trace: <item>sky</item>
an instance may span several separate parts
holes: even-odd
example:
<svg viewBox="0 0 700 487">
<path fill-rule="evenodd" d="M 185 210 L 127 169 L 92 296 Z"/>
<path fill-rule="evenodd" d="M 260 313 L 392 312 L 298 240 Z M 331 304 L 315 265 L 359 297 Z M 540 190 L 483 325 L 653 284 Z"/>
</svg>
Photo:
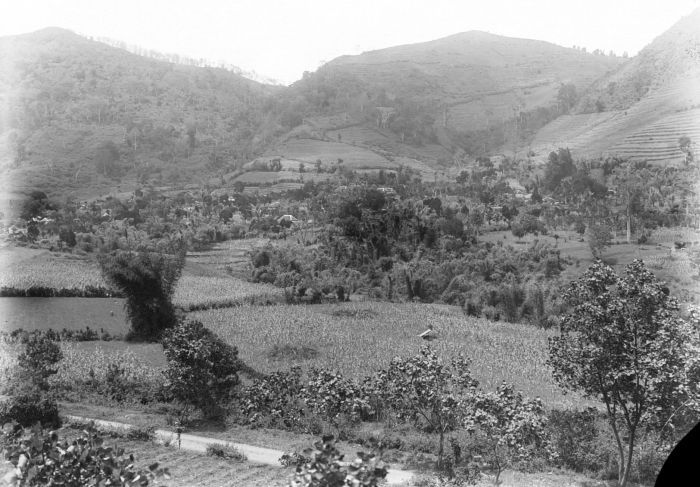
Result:
<svg viewBox="0 0 700 487">
<path fill-rule="evenodd" d="M 427 41 L 470 30 L 480 30 L 507 36 L 544 40 L 567 47 L 584 46 L 589 51 L 600 49 L 633 55 L 681 18 L 700 6 L 699 0 L 324 0 L 54 0 L 0 0 L 4 4 L 0 18 L 0 36 L 21 34 L 50 26 L 63 27 L 87 36 L 106 37 L 158 51 L 229 63 L 288 84 L 300 78 L 304 71 L 314 71 L 322 64 L 338 56 L 405 44 Z"/>
</svg>

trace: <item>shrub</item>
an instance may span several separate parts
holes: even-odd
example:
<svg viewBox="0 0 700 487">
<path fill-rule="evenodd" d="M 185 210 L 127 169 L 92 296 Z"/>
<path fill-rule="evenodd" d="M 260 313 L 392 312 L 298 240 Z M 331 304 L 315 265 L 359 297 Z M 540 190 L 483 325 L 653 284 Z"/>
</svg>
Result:
<svg viewBox="0 0 700 487">
<path fill-rule="evenodd" d="M 50 485 L 101 485 L 124 486 L 145 485 L 159 477 L 170 478 L 168 468 L 162 468 L 156 463 L 149 466 L 147 470 L 135 468 L 133 455 L 126 455 L 123 449 L 106 446 L 103 439 L 91 425 L 79 438 L 70 443 L 60 440 L 56 432 L 43 433 L 39 427 L 24 430 L 16 424 L 7 424 L 0 434 L 4 457 L 15 467 L 5 478 L 7 483 L 28 487 Z"/>
<path fill-rule="evenodd" d="M 332 436 L 327 436 L 314 444 L 315 450 L 305 450 L 303 454 L 311 456 L 311 461 L 297 468 L 293 479 L 289 486 L 294 487 L 342 487 L 348 485 L 361 485 L 367 487 L 376 487 L 387 474 L 387 469 L 379 466 L 376 457 L 358 451 L 358 458 L 353 462 L 345 466 L 341 464 L 343 457 L 335 446 Z"/>
<path fill-rule="evenodd" d="M 34 388 L 29 387 L 19 391 L 16 391 L 14 395 L 0 402 L 0 425 L 14 421 L 18 423 L 22 426 L 31 426 L 40 422 L 43 426 L 59 427 L 61 423 L 58 411 L 58 406 L 56 400 L 51 396 L 44 392 Z"/>
<path fill-rule="evenodd" d="M 533 461 L 533 459 L 552 456 L 546 430 L 547 420 L 542 401 L 538 398 L 532 399 L 526 398 L 511 385 L 504 382 L 498 387 L 496 392 L 476 392 L 467 398 L 465 415 L 462 422 L 469 433 L 475 433 L 482 448 L 484 457 L 496 473 L 496 484 L 504 468 L 515 462 Z"/>
<path fill-rule="evenodd" d="M 239 384 L 238 371 L 243 367 L 237 356 L 237 349 L 225 343 L 198 321 L 188 321 L 179 324 L 164 336 L 163 345 L 168 367 L 165 373 L 168 383 L 167 388 L 176 400 L 187 406 L 193 406 L 201 410 L 207 417 L 212 418 L 220 414 L 223 404 L 231 397 L 234 387 Z"/>
<path fill-rule="evenodd" d="M 240 402 L 240 409 L 246 423 L 256 426 L 260 425 L 265 418 L 272 425 L 289 429 L 299 429 L 304 423 L 304 406 L 301 399 L 301 392 L 303 388 L 300 367 L 293 367 L 288 371 L 278 371 L 256 380 L 242 391 L 239 398 Z"/>
<path fill-rule="evenodd" d="M 212 456 L 237 462 L 243 462 L 247 461 L 247 456 L 235 447 L 231 445 L 223 443 L 215 443 L 207 445 L 206 454 Z"/>
<path fill-rule="evenodd" d="M 595 408 L 588 408 L 583 410 L 561 410 L 555 409 L 550 412 L 549 417 L 548 430 L 551 436 L 553 445 L 558 455 L 558 460 L 562 466 L 578 472 L 597 472 L 603 469 L 607 462 L 599 443 L 598 419 L 600 415 Z"/>
<path fill-rule="evenodd" d="M 48 335 L 32 333 L 23 336 L 24 351 L 19 354 L 17 363 L 20 369 L 20 378 L 26 378 L 38 387 L 44 390 L 48 389 L 48 378 L 56 374 L 58 370 L 57 365 L 63 357 L 61 350 L 58 344 L 49 338 Z"/>
</svg>

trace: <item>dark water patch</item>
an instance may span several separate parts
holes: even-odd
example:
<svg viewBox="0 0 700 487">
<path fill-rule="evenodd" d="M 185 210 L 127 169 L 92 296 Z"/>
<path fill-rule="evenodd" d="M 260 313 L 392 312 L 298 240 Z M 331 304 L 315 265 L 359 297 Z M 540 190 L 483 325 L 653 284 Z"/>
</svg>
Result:
<svg viewBox="0 0 700 487">
<path fill-rule="evenodd" d="M 18 329 L 22 329 L 27 331 L 51 329 L 59 331 L 63 329 L 72 330 L 83 330 L 88 327 L 94 330 L 103 330 L 113 335 L 125 335 L 129 328 L 123 308 L 124 298 L 83 298 L 61 297 L 0 297 L 0 330 L 7 332 Z"/>
</svg>

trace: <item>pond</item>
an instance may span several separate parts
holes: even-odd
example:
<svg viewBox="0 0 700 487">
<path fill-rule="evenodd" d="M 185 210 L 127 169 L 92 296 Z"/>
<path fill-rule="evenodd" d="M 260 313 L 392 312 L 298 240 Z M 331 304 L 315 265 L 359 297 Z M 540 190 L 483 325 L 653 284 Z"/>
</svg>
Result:
<svg viewBox="0 0 700 487">
<path fill-rule="evenodd" d="M 21 328 L 25 330 L 48 329 L 60 330 L 64 328 L 75 330 L 89 327 L 97 331 L 103 330 L 111 334 L 125 334 L 128 329 L 128 325 L 123 307 L 124 299 L 116 298 L 109 298 L 25 297 L 1 297 L 0 302 L 0 331 L 10 331 Z"/>
</svg>

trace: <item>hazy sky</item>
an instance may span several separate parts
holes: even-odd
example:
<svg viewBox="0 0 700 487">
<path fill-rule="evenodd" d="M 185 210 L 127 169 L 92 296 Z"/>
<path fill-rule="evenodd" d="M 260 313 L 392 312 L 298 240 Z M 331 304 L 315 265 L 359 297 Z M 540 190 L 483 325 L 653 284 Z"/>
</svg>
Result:
<svg viewBox="0 0 700 487">
<path fill-rule="evenodd" d="M 544 40 L 568 47 L 573 45 L 584 46 L 590 51 L 598 48 L 633 55 L 680 18 L 700 6 L 700 0 L 326 0 L 187 0 L 3 0 L 3 14 L 0 18 L 0 36 L 29 32 L 48 26 L 64 27 L 86 35 L 109 37 L 156 50 L 216 61 L 222 60 L 289 83 L 337 56 L 402 44 L 426 41 L 469 30 L 481 30 L 503 35 Z"/>
</svg>

